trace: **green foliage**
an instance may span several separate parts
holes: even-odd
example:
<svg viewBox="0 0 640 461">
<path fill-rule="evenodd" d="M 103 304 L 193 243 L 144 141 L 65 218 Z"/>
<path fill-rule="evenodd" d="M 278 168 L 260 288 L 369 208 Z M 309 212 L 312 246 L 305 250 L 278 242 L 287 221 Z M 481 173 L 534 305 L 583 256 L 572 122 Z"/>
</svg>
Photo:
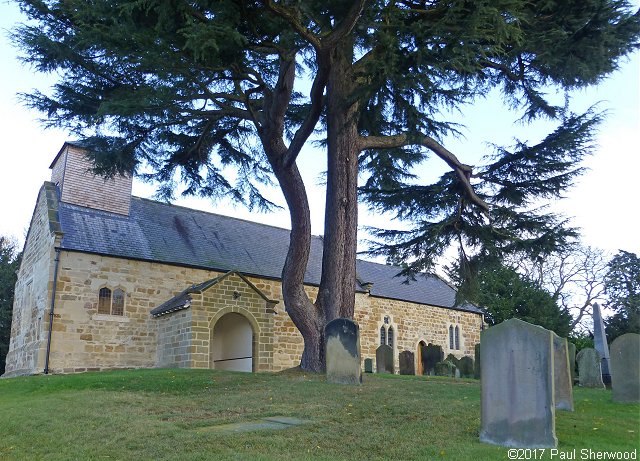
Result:
<svg viewBox="0 0 640 461">
<path fill-rule="evenodd" d="M 486 310 L 486 319 L 489 324 L 495 325 L 511 318 L 517 318 L 543 327 L 553 331 L 561 337 L 565 337 L 570 333 L 571 316 L 567 310 L 559 307 L 551 295 L 532 281 L 521 275 L 514 269 L 495 263 L 496 264 L 483 266 L 478 272 L 473 289 L 467 292 L 468 299 Z"/>
<path fill-rule="evenodd" d="M 608 270 L 605 280 L 605 290 L 609 299 L 607 307 L 614 310 L 615 314 L 605 320 L 607 337 L 611 341 L 623 334 L 631 332 L 640 334 L 640 259 L 636 254 L 622 250 L 608 263 Z"/>
<path fill-rule="evenodd" d="M 11 328 L 14 294 L 14 290 L 17 277 L 16 273 L 19 267 L 21 256 L 16 249 L 16 244 L 6 237 L 0 236 L 0 375 L 4 373 L 6 356 L 9 348 Z"/>
<path fill-rule="evenodd" d="M 588 348 L 594 348 L 594 338 L 585 333 L 581 333 L 573 332 L 569 336 L 569 341 L 573 343 L 576 347 L 576 353 L 583 349 Z"/>
</svg>

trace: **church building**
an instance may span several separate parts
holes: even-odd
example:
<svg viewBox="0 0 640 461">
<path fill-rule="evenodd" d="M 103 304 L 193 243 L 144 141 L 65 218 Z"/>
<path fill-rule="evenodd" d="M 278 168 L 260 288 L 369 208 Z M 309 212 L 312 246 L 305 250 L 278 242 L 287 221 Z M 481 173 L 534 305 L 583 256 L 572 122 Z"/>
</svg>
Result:
<svg viewBox="0 0 640 461">
<path fill-rule="evenodd" d="M 162 367 L 206 368 L 245 371 L 277 371 L 299 365 L 304 341 L 286 311 L 281 292 L 280 276 L 289 243 L 289 230 L 131 196 L 132 177 L 118 177 L 106 180 L 90 173 L 90 166 L 79 143 L 65 142 L 51 165 L 52 175 L 39 192 L 24 249 L 15 292 L 10 348 L 6 360 L 6 376 L 129 368 Z M 455 305 L 455 290 L 435 275 L 420 274 L 407 284 L 398 267 L 358 260 L 355 320 L 360 326 L 361 357 L 375 359 L 376 347 L 386 343 L 393 348 L 397 372 L 399 352 L 414 351 L 418 371 L 421 346 L 431 343 L 442 347 L 445 355 L 472 356 L 483 325 L 482 311 L 471 304 Z M 313 301 L 320 281 L 322 237 L 313 237 L 311 255 L 305 277 L 306 291 Z"/>
</svg>

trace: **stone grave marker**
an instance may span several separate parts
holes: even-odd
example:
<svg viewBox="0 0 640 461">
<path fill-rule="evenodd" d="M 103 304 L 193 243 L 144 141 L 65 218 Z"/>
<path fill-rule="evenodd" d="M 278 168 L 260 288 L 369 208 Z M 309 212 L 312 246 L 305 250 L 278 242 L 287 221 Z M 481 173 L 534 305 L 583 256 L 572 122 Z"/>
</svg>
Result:
<svg viewBox="0 0 640 461">
<path fill-rule="evenodd" d="M 600 358 L 602 378 L 604 384 L 606 385 L 611 384 L 611 374 L 609 368 L 609 363 L 610 357 L 603 319 L 601 313 L 600 307 L 597 303 L 593 303 L 592 310 L 592 314 L 594 326 L 594 347 Z"/>
<path fill-rule="evenodd" d="M 448 354 L 445 360 L 450 362 L 458 368 L 459 368 L 459 359 L 452 354 Z"/>
<path fill-rule="evenodd" d="M 481 332 L 481 359 L 482 363 L 481 376 L 481 423 L 480 440 L 486 443 L 521 448 L 539 448 L 556 447 L 555 422 L 553 340 L 551 331 L 518 319 L 510 319 Z"/>
<path fill-rule="evenodd" d="M 360 346 L 359 337 L 359 328 L 357 324 L 351 320 L 346 318 L 337 318 L 330 322 L 325 327 L 326 378 L 329 383 L 348 384 L 361 384 L 362 380 L 361 371 Z"/>
<path fill-rule="evenodd" d="M 474 378 L 479 379 L 481 378 L 481 345 L 482 344 L 478 343 L 474 346 Z"/>
<path fill-rule="evenodd" d="M 441 361 L 443 362 L 438 362 L 435 366 L 435 376 L 445 376 L 454 377 L 456 372 L 457 368 L 452 362 L 448 360 Z"/>
<path fill-rule="evenodd" d="M 413 352 L 406 350 L 399 353 L 399 371 L 401 375 L 415 375 L 415 357 Z"/>
<path fill-rule="evenodd" d="M 373 361 L 371 358 L 367 358 L 365 359 L 364 360 L 364 369 L 365 373 L 373 373 Z"/>
<path fill-rule="evenodd" d="M 579 383 L 580 387 L 597 388 L 605 389 L 602 377 L 600 356 L 594 348 L 586 348 L 579 351 L 576 357 L 578 365 Z"/>
<path fill-rule="evenodd" d="M 616 338 L 611 345 L 610 354 L 610 360 L 612 384 L 612 398 L 614 402 L 629 403 L 640 403 L 640 335 L 633 333 L 627 333 Z"/>
<path fill-rule="evenodd" d="M 474 362 L 472 358 L 468 356 L 465 356 L 460 359 L 458 364 L 458 368 L 462 377 L 470 378 L 474 376 Z"/>
<path fill-rule="evenodd" d="M 424 374 L 431 375 L 435 374 L 435 367 L 438 362 L 442 362 L 444 358 L 444 352 L 440 346 L 429 343 L 424 349 L 423 355 L 424 361 Z"/>
<path fill-rule="evenodd" d="M 561 338 L 553 332 L 554 362 L 554 378 L 555 400 L 555 408 L 561 410 L 574 411 L 572 390 L 573 384 L 570 371 L 570 362 L 569 357 L 568 342 L 566 338 Z"/>
<path fill-rule="evenodd" d="M 572 384 L 575 384 L 577 375 L 576 372 L 576 347 L 574 343 L 568 342 L 569 362 Z"/>
<path fill-rule="evenodd" d="M 376 373 L 394 373 L 394 364 L 393 349 L 391 346 L 384 344 L 386 345 L 380 345 L 376 350 Z"/>
</svg>

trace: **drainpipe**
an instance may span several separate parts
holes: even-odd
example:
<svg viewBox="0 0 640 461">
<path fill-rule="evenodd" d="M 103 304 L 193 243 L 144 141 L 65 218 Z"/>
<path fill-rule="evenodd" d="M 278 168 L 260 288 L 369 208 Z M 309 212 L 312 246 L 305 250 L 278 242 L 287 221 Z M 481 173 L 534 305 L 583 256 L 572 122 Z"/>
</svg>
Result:
<svg viewBox="0 0 640 461">
<path fill-rule="evenodd" d="M 49 329 L 48 334 L 46 354 L 45 361 L 44 374 L 49 374 L 49 361 L 51 344 L 52 334 L 52 329 L 54 317 L 54 313 L 55 301 L 57 285 L 57 279 L 60 256 L 60 249 L 56 247 L 55 251 L 56 253 L 54 263 L 54 268 L 53 285 L 50 305 L 49 322 Z"/>
</svg>

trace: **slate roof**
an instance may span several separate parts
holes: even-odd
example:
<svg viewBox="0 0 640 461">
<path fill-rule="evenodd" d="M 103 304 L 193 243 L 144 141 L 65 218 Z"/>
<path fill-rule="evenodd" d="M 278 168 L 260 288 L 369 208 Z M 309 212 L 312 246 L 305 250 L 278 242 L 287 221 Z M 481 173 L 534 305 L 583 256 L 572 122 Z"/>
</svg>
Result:
<svg viewBox="0 0 640 461">
<path fill-rule="evenodd" d="M 60 202 L 58 213 L 63 234 L 61 249 L 134 259 L 196 267 L 225 272 L 235 271 L 248 275 L 279 279 L 288 247 L 290 230 L 140 198 L 132 196 L 130 214 L 126 216 Z M 419 274 L 414 282 L 405 283 L 405 278 L 396 276 L 401 268 L 357 260 L 358 279 L 362 282 L 372 282 L 371 295 L 479 313 L 480 309 L 471 305 L 455 306 L 455 290 L 435 275 Z M 305 283 L 319 286 L 321 273 L 322 237 L 312 237 L 310 258 L 305 277 Z"/>
</svg>

